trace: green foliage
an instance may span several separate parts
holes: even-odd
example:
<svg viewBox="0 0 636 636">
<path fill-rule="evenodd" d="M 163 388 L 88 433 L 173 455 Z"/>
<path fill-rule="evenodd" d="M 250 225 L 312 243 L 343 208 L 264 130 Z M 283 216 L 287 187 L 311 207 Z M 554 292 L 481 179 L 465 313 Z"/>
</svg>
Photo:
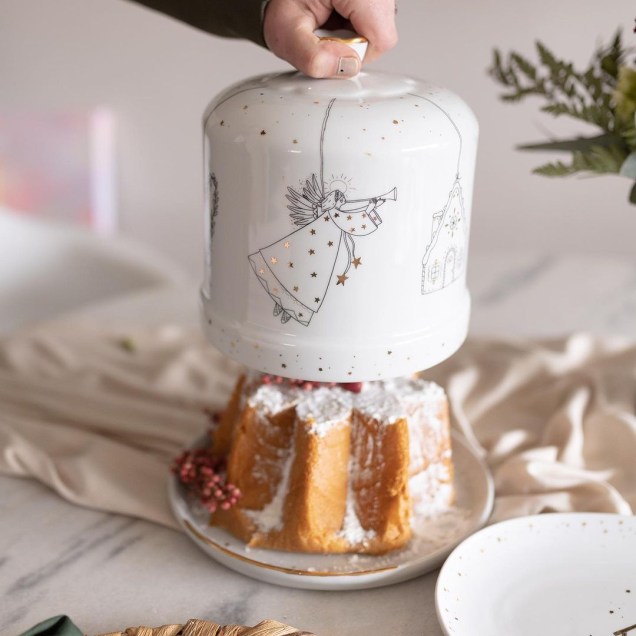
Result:
<svg viewBox="0 0 636 636">
<path fill-rule="evenodd" d="M 535 169 L 533 172 L 540 175 L 553 177 L 560 176 L 568 176 L 580 172 L 588 172 L 596 174 L 612 174 L 619 173 L 621 168 L 627 157 L 626 153 L 622 149 L 617 146 L 604 147 L 602 146 L 594 146 L 584 152 L 576 151 L 572 152 L 572 160 L 570 164 L 559 162 L 548 163 Z"/>
<path fill-rule="evenodd" d="M 520 146 L 525 150 L 571 152 L 571 162 L 558 161 L 537 167 L 533 172 L 546 176 L 567 176 L 582 172 L 594 174 L 619 174 L 628 157 L 636 148 L 636 68 L 628 62 L 629 51 L 625 48 L 619 30 L 608 45 L 599 47 L 586 68 L 578 69 L 571 63 L 559 58 L 541 42 L 536 42 L 536 63 L 514 51 L 505 56 L 498 50 L 494 51 L 490 74 L 505 90 L 501 96 L 503 101 L 516 103 L 533 96 L 543 100 L 541 110 L 555 117 L 570 117 L 596 127 L 601 130 L 599 135 Z M 629 198 L 634 203 L 635 189 Z M 631 170 L 622 172 L 626 177 Z"/>
<path fill-rule="evenodd" d="M 614 134 L 605 133 L 601 135 L 590 137 L 578 137 L 573 139 L 545 142 L 534 144 L 526 144 L 518 147 L 519 149 L 524 150 L 557 151 L 567 151 L 571 152 L 578 151 L 585 152 L 599 146 L 604 147 L 609 147 L 622 144 L 622 140 Z"/>
<path fill-rule="evenodd" d="M 626 124 L 633 123 L 636 112 L 636 69 L 626 66 L 619 68 L 619 74 L 616 89 L 614 93 L 614 99 L 616 106 L 617 117 Z"/>
<path fill-rule="evenodd" d="M 634 123 L 630 126 L 628 124 L 622 132 L 621 135 L 627 145 L 632 151 L 636 151 L 636 117 Z"/>
</svg>

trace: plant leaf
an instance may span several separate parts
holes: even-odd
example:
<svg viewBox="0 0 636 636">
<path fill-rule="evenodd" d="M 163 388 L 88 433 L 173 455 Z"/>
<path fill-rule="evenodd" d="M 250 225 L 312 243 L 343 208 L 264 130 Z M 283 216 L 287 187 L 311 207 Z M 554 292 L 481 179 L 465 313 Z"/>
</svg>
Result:
<svg viewBox="0 0 636 636">
<path fill-rule="evenodd" d="M 541 143 L 521 145 L 519 149 L 571 153 L 571 162 L 556 161 L 538 167 L 534 172 L 548 176 L 565 176 L 581 172 L 597 174 L 623 174 L 629 178 L 636 178 L 636 161 L 629 156 L 636 151 L 636 68 L 628 57 L 630 50 L 623 45 L 620 28 L 608 45 L 598 46 L 586 68 L 575 68 L 573 63 L 558 57 L 541 42 L 536 42 L 536 62 L 513 51 L 505 55 L 496 49 L 490 73 L 505 89 L 502 99 L 509 102 L 520 102 L 532 96 L 542 98 L 541 110 L 556 117 L 565 116 L 594 125 L 599 129 L 596 135 L 561 140 L 555 139 Z"/>
<path fill-rule="evenodd" d="M 602 70 L 613 79 L 617 78 L 619 68 L 625 57 L 625 51 L 622 42 L 622 34 L 620 29 L 618 29 L 610 45 L 604 49 L 597 52 L 597 59 Z"/>
<path fill-rule="evenodd" d="M 517 53 L 511 53 L 511 60 L 517 67 L 521 71 L 530 79 L 534 81 L 537 77 L 537 70 L 535 66 L 526 58 L 521 55 Z"/>
<path fill-rule="evenodd" d="M 614 99 L 616 106 L 616 113 L 623 121 L 631 123 L 636 113 L 636 69 L 627 66 L 623 66 L 619 68 L 618 76 L 618 80 L 614 94 Z"/>
<path fill-rule="evenodd" d="M 551 69 L 556 69 L 558 65 L 558 61 L 549 49 L 544 45 L 538 41 L 535 43 L 541 62 Z"/>
<path fill-rule="evenodd" d="M 636 125 L 634 126 L 629 126 L 622 132 L 622 136 L 631 150 L 636 150 Z"/>
<path fill-rule="evenodd" d="M 539 166 L 533 170 L 533 173 L 543 176 L 550 177 L 562 177 L 569 176 L 579 171 L 572 165 L 563 164 L 565 163 L 558 161 L 556 162 L 552 162 Z"/>
<path fill-rule="evenodd" d="M 618 174 L 627 156 L 623 147 L 614 145 L 609 147 L 593 146 L 588 151 L 574 151 L 572 155 L 572 161 L 569 165 L 559 161 L 550 163 L 540 166 L 533 171 L 537 174 L 550 177 L 557 177 L 568 176 L 580 172 L 586 172 L 598 174 Z"/>
<path fill-rule="evenodd" d="M 557 140 L 548 142 L 532 144 L 517 145 L 517 149 L 522 150 L 553 151 L 585 151 L 590 149 L 594 146 L 606 147 L 623 143 L 620 137 L 607 133 L 602 135 L 591 137 L 580 137 L 569 140 Z"/>
<path fill-rule="evenodd" d="M 620 169 L 627 156 L 627 153 L 622 146 L 611 146 L 607 147 L 595 146 L 585 152 L 575 151 L 573 154 L 573 165 L 578 167 L 579 171 L 591 172 L 599 174 L 616 174 L 620 172 Z"/>
</svg>

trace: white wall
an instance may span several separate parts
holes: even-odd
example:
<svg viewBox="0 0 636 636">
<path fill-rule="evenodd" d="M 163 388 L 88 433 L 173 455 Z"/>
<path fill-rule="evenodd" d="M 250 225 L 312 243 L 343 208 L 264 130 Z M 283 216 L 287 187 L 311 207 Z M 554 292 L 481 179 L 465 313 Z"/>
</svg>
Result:
<svg viewBox="0 0 636 636">
<path fill-rule="evenodd" d="M 148 243 L 181 262 L 197 277 L 201 266 L 202 225 L 200 116 L 207 102 L 225 86 L 245 76 L 286 68 L 285 64 L 254 45 L 211 37 L 123 0 L 0 0 L 0 108 L 65 109 L 103 104 L 112 108 L 117 119 L 121 228 L 126 235 Z M 513 151 L 514 144 L 543 139 L 546 129 L 556 134 L 576 128 L 538 114 L 537 105 L 507 106 L 497 100 L 498 87 L 485 75 L 493 46 L 529 52 L 537 37 L 563 54 L 584 63 L 600 38 L 608 39 L 621 23 L 629 39 L 634 15 L 633 0 L 408 0 L 401 0 L 399 17 L 401 41 L 396 49 L 375 65 L 380 69 L 422 77 L 447 85 L 465 98 L 478 115 L 482 132 L 473 221 L 473 249 L 509 248 L 635 255 L 636 208 L 627 204 L 629 182 L 620 178 L 552 180 L 530 175 L 530 170 L 546 157 Z"/>
</svg>

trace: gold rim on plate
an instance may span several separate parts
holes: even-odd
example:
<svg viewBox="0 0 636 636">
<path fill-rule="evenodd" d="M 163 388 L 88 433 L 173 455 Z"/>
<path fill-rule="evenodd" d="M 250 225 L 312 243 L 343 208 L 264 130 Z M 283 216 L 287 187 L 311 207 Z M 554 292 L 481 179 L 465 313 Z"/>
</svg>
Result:
<svg viewBox="0 0 636 636">
<path fill-rule="evenodd" d="M 276 571 L 287 574 L 310 577 L 320 577 L 359 576 L 384 572 L 397 569 L 397 565 L 388 566 L 380 568 L 349 572 L 310 571 L 274 565 L 251 559 L 221 545 L 202 533 L 193 526 L 190 521 L 182 517 L 181 521 L 184 528 L 198 539 L 218 551 L 228 556 L 257 567 Z"/>
</svg>

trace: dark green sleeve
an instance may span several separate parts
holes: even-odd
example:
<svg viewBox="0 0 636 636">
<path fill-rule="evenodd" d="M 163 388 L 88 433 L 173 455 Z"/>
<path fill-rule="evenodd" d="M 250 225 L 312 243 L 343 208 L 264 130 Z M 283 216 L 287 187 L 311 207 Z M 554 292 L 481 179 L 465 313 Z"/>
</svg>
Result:
<svg viewBox="0 0 636 636">
<path fill-rule="evenodd" d="M 83 636 L 83 634 L 72 622 L 66 615 L 58 615 L 42 622 L 21 634 L 21 636 Z"/>
<path fill-rule="evenodd" d="M 265 0 L 132 0 L 138 3 L 163 13 L 204 31 L 224 37 L 241 38 L 249 40 L 261 46 L 266 46 L 263 35 L 262 18 Z"/>
</svg>

